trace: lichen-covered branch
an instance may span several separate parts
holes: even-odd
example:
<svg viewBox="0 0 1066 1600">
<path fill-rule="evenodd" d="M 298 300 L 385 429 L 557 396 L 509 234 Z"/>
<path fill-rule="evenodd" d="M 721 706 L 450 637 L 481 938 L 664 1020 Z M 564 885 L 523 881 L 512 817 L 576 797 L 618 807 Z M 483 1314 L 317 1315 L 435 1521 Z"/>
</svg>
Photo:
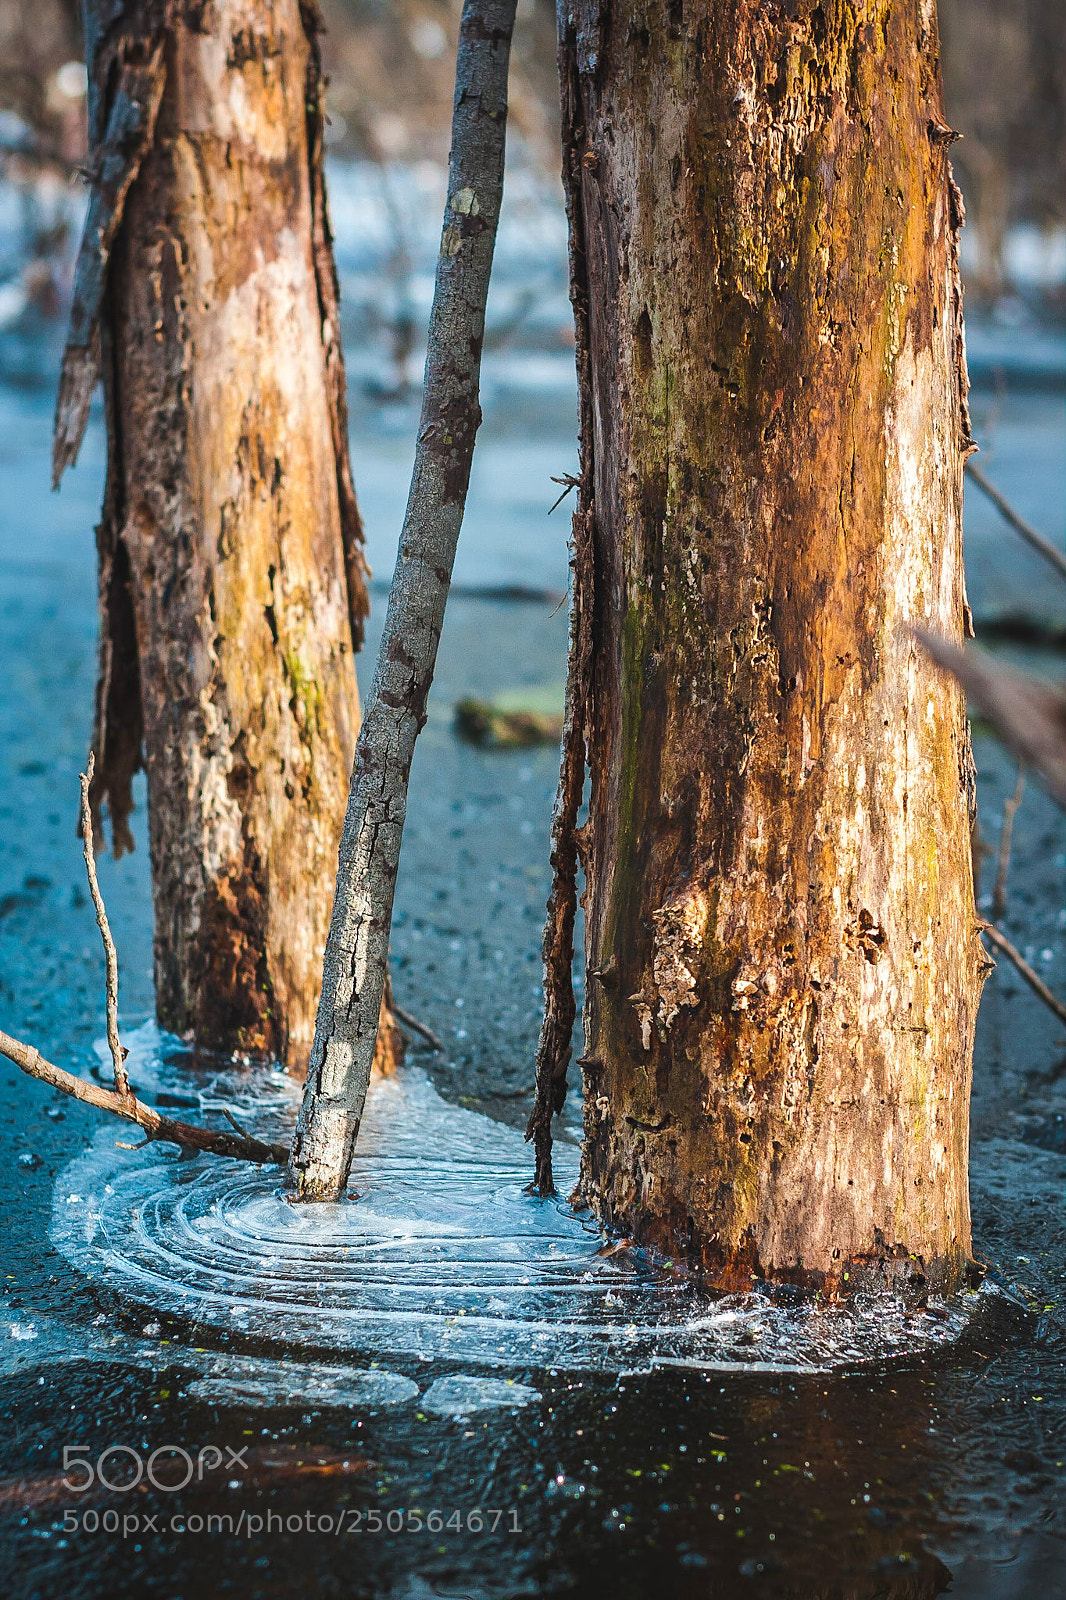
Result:
<svg viewBox="0 0 1066 1600">
<path fill-rule="evenodd" d="M 379 657 L 354 762 L 311 1059 L 289 1166 L 289 1181 L 299 1198 L 335 1199 L 346 1187 L 370 1074 L 385 970 L 409 774 L 417 734 L 423 725 L 464 507 L 480 410 L 478 400 L 484 314 L 503 184 L 507 73 L 516 0 L 465 0 L 460 30 L 447 202 L 438 264 L 416 459 Z"/>
</svg>

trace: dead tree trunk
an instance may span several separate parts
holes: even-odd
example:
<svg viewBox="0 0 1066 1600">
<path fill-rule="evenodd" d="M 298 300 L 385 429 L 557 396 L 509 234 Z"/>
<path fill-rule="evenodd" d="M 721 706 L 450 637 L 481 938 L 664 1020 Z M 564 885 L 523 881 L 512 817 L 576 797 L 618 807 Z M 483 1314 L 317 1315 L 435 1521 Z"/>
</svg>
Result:
<svg viewBox="0 0 1066 1600">
<path fill-rule="evenodd" d="M 953 1285 L 971 1253 L 967 1161 L 972 1038 L 982 978 L 970 859 L 971 756 L 962 700 L 915 644 L 911 624 L 959 639 L 965 624 L 959 507 L 969 432 L 956 243 L 962 208 L 946 155 L 934 0 L 765 5 L 752 0 L 574 0 L 561 39 L 566 157 L 582 401 L 583 480 L 576 552 L 590 644 L 574 648 L 591 779 L 589 824 L 577 838 L 588 877 L 584 1192 L 603 1220 L 699 1265 L 722 1287 L 767 1278 L 835 1291 L 900 1277 Z M 555 1099 L 564 1045 L 540 1061 L 542 1101 Z M 549 978 L 557 987 L 567 966 L 549 942 Z"/>
<path fill-rule="evenodd" d="M 353 658 L 367 608 L 361 526 L 350 471 L 337 293 L 322 171 L 323 82 L 314 3 L 169 0 L 115 7 L 92 0 L 86 5 L 93 190 L 57 411 L 55 475 L 76 455 L 96 375 L 103 372 L 109 468 L 98 538 L 101 646 L 95 737 L 94 811 L 107 803 L 116 855 L 130 846 L 131 777 L 147 766 L 158 1014 L 162 1024 L 205 1045 L 265 1053 L 302 1065 L 310 1049 L 335 862 L 359 717 Z"/>
</svg>

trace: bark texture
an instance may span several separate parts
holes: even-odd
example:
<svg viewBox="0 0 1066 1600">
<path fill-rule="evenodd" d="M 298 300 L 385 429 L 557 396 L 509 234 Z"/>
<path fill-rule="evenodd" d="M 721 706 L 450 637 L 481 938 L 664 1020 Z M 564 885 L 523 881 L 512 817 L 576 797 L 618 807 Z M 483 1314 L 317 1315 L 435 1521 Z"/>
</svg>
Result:
<svg viewBox="0 0 1066 1600">
<path fill-rule="evenodd" d="M 108 806 L 116 855 L 129 847 L 130 780 L 142 761 L 147 766 L 158 1013 L 162 1024 L 208 1045 L 307 1062 L 331 900 L 331 883 L 359 717 L 353 655 L 367 607 L 361 529 L 350 469 L 335 277 L 322 171 L 323 86 L 314 6 L 291 0 L 155 0 L 141 5 L 92 2 L 87 7 L 93 190 L 57 411 L 56 474 L 76 455 L 97 370 L 103 370 L 108 436 L 108 475 L 98 540 L 101 628 L 92 807 Z"/>
<path fill-rule="evenodd" d="M 424 724 L 481 413 L 478 396 L 485 308 L 503 186 L 508 63 L 516 0 L 465 0 L 460 28 L 447 200 L 437 269 L 416 459 L 378 660 L 353 769 L 312 1054 L 289 1166 L 289 1185 L 303 1199 L 336 1199 L 346 1188 L 370 1076 L 376 1023 L 383 987 L 410 768 L 417 736 Z"/>
<path fill-rule="evenodd" d="M 957 248 L 962 206 L 946 156 L 934 1 L 577 0 L 561 13 L 564 133 L 582 389 L 583 511 L 592 530 L 580 594 L 591 598 L 591 662 L 585 711 L 591 781 L 589 824 L 578 838 L 586 863 L 587 984 L 583 1191 L 603 1220 L 696 1265 L 723 1288 L 768 1278 L 836 1292 L 900 1278 L 944 1286 L 956 1283 L 971 1253 L 967 1163 L 972 1038 L 983 972 L 970 860 L 971 755 L 962 697 L 916 644 L 914 624 L 959 641 L 964 629 L 960 488 L 969 437 Z"/>
</svg>

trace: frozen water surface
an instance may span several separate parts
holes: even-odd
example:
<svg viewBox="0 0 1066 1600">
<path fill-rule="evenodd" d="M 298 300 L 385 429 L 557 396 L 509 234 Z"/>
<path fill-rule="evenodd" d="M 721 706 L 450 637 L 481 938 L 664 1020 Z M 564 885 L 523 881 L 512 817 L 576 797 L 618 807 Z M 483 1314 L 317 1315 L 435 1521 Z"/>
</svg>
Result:
<svg viewBox="0 0 1066 1600">
<path fill-rule="evenodd" d="M 483 379 L 484 416 L 438 670 L 414 766 L 391 949 L 395 993 L 446 1045 L 425 1067 L 375 1091 L 342 1240 L 328 1241 L 328 1218 L 299 1270 L 293 1219 L 276 1199 L 277 1175 L 115 1148 L 140 1138 L 0 1064 L 0 1411 L 0 1509 L 7 1508 L 5 1595 L 108 1600 L 118 1595 L 275 1597 L 568 1596 L 864 1600 L 1023 1600 L 1066 1593 L 1066 1070 L 1060 1021 L 1034 1003 L 1005 962 L 989 978 L 979 1020 L 972 1123 L 973 1248 L 1003 1292 L 981 1294 L 957 1339 L 957 1320 L 786 1312 L 757 1300 L 708 1303 L 628 1251 L 604 1258 L 587 1218 L 523 1196 L 530 1156 L 521 1141 L 540 1015 L 540 956 L 557 751 L 490 752 L 459 744 L 450 727 L 457 699 L 546 692 L 564 678 L 567 614 L 541 593 L 517 605 L 475 591 L 484 586 L 563 590 L 570 502 L 546 515 L 575 459 L 575 399 L 560 208 L 548 219 L 508 178 L 512 220 L 500 231 Z M 94 412 L 78 469 L 49 494 L 49 447 L 60 325 L 47 337 L 0 338 L 0 372 L 18 369 L 28 387 L 0 383 L 0 1023 L 64 1066 L 101 1069 L 102 956 L 73 825 L 94 695 L 96 628 L 94 540 L 104 476 L 100 417 Z M 343 291 L 355 471 L 378 583 L 360 678 L 372 669 L 418 425 L 417 370 L 407 395 L 382 399 L 395 379 L 390 321 L 404 292 L 423 321 L 439 238 L 439 191 L 397 188 L 413 264 L 406 289 L 383 268 L 395 231 L 371 226 L 377 175 L 331 179 Z M 222 1125 L 220 1108 L 283 1138 L 295 1113 L 295 1086 L 285 1076 L 212 1069 L 133 1026 L 154 1010 L 144 777 L 137 778 L 136 855 L 98 863 L 120 955 L 123 1036 L 137 1088 L 178 1115 Z M 978 329 L 970 320 L 974 417 L 984 468 L 1028 520 L 1061 544 L 1064 434 L 1062 331 Z M 287 1468 L 266 1485 L 214 1483 L 208 1497 L 114 1496 L 115 1506 L 158 1514 L 158 1534 L 124 1542 L 63 1527 L 84 1502 L 64 1489 L 63 1450 L 255 1444 Z M 1007 928 L 1057 994 L 1066 992 L 1066 820 L 1031 784 L 1015 826 Z M 965 504 L 969 595 L 980 635 L 1025 611 L 1047 642 L 1066 637 L 1066 595 L 972 489 Z M 168 1535 L 172 1512 L 338 1513 L 365 1513 L 350 1537 Z M 1015 784 L 1014 764 L 976 726 L 985 894 L 991 888 L 1000 813 Z M 438 1535 L 393 1527 L 438 1506 Z M 1062 657 L 1028 652 L 1024 665 L 1061 678 Z M 572 1139 L 579 1117 L 577 1083 L 561 1120 Z M 364 1462 L 360 1475 L 331 1477 L 329 1459 Z M 533 288 L 517 337 L 500 338 Z M 569 1180 L 574 1144 L 559 1152 Z"/>
<path fill-rule="evenodd" d="M 506 1368 L 546 1365 L 611 1373 L 645 1371 L 658 1367 L 803 1372 L 858 1366 L 952 1341 L 966 1321 L 964 1301 L 913 1315 L 896 1303 L 847 1309 L 775 1304 L 759 1294 L 710 1299 L 670 1266 L 608 1241 L 593 1220 L 564 1201 L 529 1197 L 530 1153 L 519 1132 L 441 1098 L 421 1068 L 409 1067 L 371 1089 L 348 1199 L 338 1204 L 294 1205 L 285 1195 L 277 1169 L 185 1155 L 162 1144 L 131 1151 L 113 1127 L 101 1128 L 88 1151 L 59 1174 L 53 1206 L 52 1239 L 75 1267 L 128 1300 L 187 1322 L 310 1349 L 388 1353 Z M 290 1122 L 297 1088 L 284 1077 L 220 1071 L 192 1095 L 187 1075 L 173 1079 L 148 1027 L 138 1034 L 130 1060 L 136 1083 L 168 1102 L 171 1083 L 205 1115 L 227 1107 L 276 1138 Z M 557 1144 L 557 1180 L 563 1194 L 577 1182 L 577 1147 Z M 209 1379 L 216 1389 L 227 1384 L 224 1370 Z"/>
</svg>

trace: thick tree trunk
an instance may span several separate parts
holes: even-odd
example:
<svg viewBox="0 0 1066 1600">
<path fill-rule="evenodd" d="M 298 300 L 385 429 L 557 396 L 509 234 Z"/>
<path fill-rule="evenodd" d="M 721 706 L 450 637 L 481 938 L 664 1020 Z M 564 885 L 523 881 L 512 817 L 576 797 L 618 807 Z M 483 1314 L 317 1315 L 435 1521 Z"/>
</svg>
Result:
<svg viewBox="0 0 1066 1600">
<path fill-rule="evenodd" d="M 581 586 L 592 636 L 584 711 L 591 779 L 590 820 L 578 840 L 586 866 L 587 963 L 583 1191 L 601 1217 L 643 1241 L 689 1257 L 722 1287 L 765 1278 L 835 1291 L 902 1277 L 951 1286 L 970 1258 L 967 1156 L 972 1037 L 982 979 L 970 860 L 971 755 L 962 699 L 913 641 L 912 624 L 959 639 L 965 618 L 960 516 L 962 471 L 969 438 L 956 241 L 962 210 L 946 156 L 934 0 L 764 4 L 751 0 L 575 0 L 562 31 L 564 116 L 583 411 Z"/>
<path fill-rule="evenodd" d="M 101 663 L 95 741 L 99 762 L 92 802 L 109 806 L 116 854 L 129 845 L 130 779 L 142 759 L 147 763 L 158 1013 L 161 1023 L 206 1045 L 265 1053 L 302 1065 L 310 1049 L 336 856 L 359 717 L 353 656 L 367 607 L 361 528 L 350 473 L 336 286 L 322 175 L 323 92 L 313 5 L 255 0 L 86 8 L 95 181 L 57 416 L 57 472 L 76 450 L 97 366 L 104 376 L 109 451 L 104 513 L 100 529 Z"/>
</svg>

